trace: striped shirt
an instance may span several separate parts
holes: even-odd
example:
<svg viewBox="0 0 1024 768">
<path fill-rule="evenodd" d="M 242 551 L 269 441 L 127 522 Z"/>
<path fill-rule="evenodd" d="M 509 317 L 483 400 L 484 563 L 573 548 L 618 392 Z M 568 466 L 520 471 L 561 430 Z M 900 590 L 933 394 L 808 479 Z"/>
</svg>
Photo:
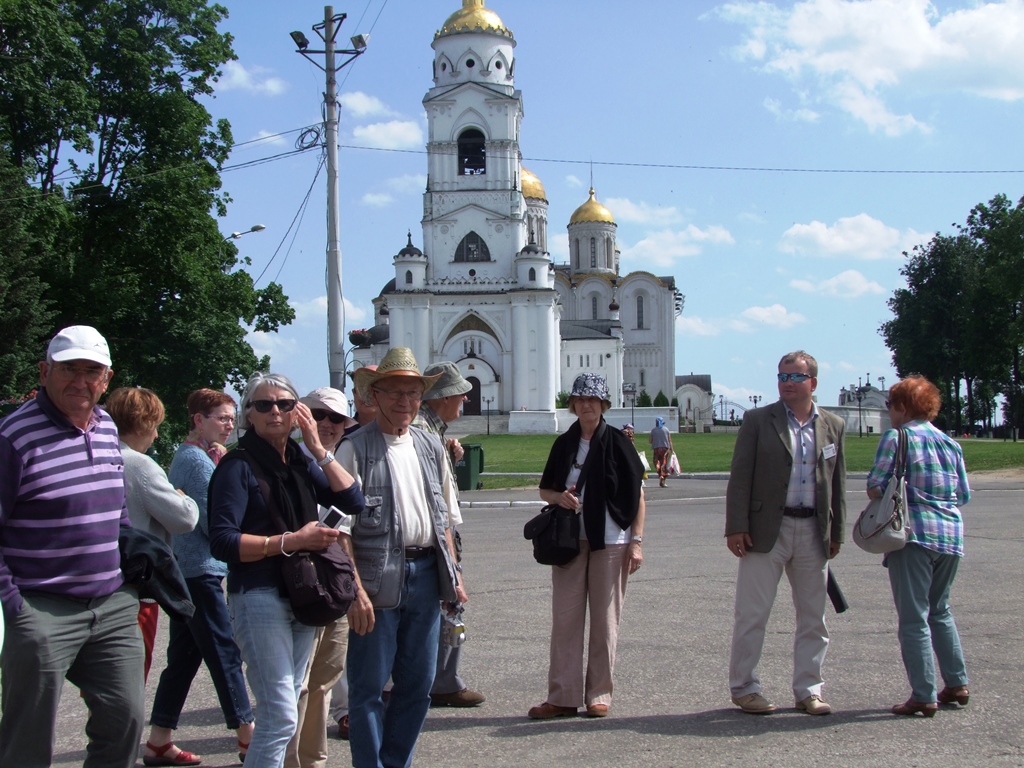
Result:
<svg viewBox="0 0 1024 768">
<path fill-rule="evenodd" d="M 787 493 L 786 506 L 816 509 L 817 505 L 816 494 L 816 468 L 817 458 L 815 424 L 819 416 L 817 408 L 812 401 L 811 415 L 803 425 L 791 409 L 786 406 L 792 456 L 792 468 Z"/>
<path fill-rule="evenodd" d="M 941 554 L 963 555 L 963 522 L 958 506 L 969 502 L 970 492 L 961 447 L 951 438 L 924 420 L 916 420 L 905 425 L 908 441 L 907 464 L 908 540 Z M 884 434 L 879 444 L 874 465 L 867 478 L 867 487 L 884 490 L 893 474 L 898 440 L 897 430 L 891 429 Z"/>
<path fill-rule="evenodd" d="M 122 585 L 118 539 L 121 526 L 130 526 L 126 509 L 122 459 L 116 426 L 105 412 L 95 407 L 88 430 L 75 427 L 51 402 L 42 389 L 34 400 L 25 404 L 0 424 L 0 598 L 8 618 L 20 613 L 22 589 L 90 599 L 111 594 Z"/>
</svg>

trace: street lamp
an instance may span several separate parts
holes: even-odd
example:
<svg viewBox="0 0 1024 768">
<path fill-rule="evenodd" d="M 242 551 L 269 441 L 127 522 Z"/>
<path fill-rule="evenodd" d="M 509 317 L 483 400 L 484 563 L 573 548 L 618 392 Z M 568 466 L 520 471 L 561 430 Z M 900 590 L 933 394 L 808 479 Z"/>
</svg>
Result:
<svg viewBox="0 0 1024 768">
<path fill-rule="evenodd" d="M 635 383 L 627 383 L 629 384 L 624 384 L 622 389 L 624 395 L 630 397 L 631 407 L 631 416 L 630 423 L 635 424 L 635 404 L 637 391 Z"/>
<path fill-rule="evenodd" d="M 482 398 L 483 401 L 486 407 L 487 427 L 487 435 L 490 436 L 490 414 L 491 412 L 490 405 L 495 399 L 493 396 L 488 398 Z"/>
<path fill-rule="evenodd" d="M 724 413 L 724 395 L 720 395 L 720 411 L 721 419 L 724 423 L 725 420 Z"/>
<path fill-rule="evenodd" d="M 366 51 L 368 35 L 357 35 L 351 38 L 352 49 L 336 49 L 336 36 L 348 14 L 334 14 L 333 6 L 324 6 L 324 22 L 311 27 L 324 43 L 324 50 L 309 50 L 309 40 L 300 32 L 289 33 L 297 48 L 297 52 L 326 73 L 326 88 L 324 94 L 326 167 L 327 171 L 327 222 L 328 226 L 327 249 L 327 280 L 330 384 L 337 389 L 344 390 L 345 382 L 344 355 L 344 310 L 342 292 L 341 253 L 339 236 L 340 222 L 338 195 L 338 128 L 337 73 Z M 323 66 L 313 58 L 312 54 L 324 54 L 325 58 Z M 336 53 L 348 56 L 340 63 L 336 63 Z"/>
<path fill-rule="evenodd" d="M 862 402 L 868 387 L 863 386 L 861 377 L 858 377 L 858 386 L 855 392 L 855 396 L 858 404 L 858 437 L 863 438 L 862 419 Z"/>
<path fill-rule="evenodd" d="M 262 224 L 256 224 L 249 229 L 243 232 L 234 232 L 230 235 L 224 238 L 224 242 L 231 240 L 236 240 L 247 234 L 264 231 L 267 228 Z"/>
<path fill-rule="evenodd" d="M 747 398 L 753 403 L 754 408 L 757 408 L 759 402 L 763 401 L 763 396 L 756 395 L 752 395 Z"/>
</svg>

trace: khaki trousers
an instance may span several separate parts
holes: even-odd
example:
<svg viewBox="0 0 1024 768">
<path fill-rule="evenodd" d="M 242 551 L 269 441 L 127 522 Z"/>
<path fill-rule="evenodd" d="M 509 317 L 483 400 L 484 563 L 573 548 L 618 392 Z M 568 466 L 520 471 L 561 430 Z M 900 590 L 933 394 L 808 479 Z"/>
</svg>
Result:
<svg viewBox="0 0 1024 768">
<path fill-rule="evenodd" d="M 298 723 L 295 734 L 288 745 L 285 760 L 285 768 L 325 768 L 328 756 L 327 729 L 331 690 L 343 674 L 348 642 L 348 624 L 346 616 L 322 628 L 317 629 L 298 704 Z"/>
<path fill-rule="evenodd" d="M 626 544 L 608 545 L 605 549 L 592 552 L 586 539 L 580 541 L 580 555 L 567 565 L 552 567 L 552 627 L 547 702 L 557 706 L 576 707 L 611 703 L 618 628 L 627 582 Z M 588 605 L 590 613 L 590 629 L 585 678 L 583 669 L 584 633 Z"/>
</svg>

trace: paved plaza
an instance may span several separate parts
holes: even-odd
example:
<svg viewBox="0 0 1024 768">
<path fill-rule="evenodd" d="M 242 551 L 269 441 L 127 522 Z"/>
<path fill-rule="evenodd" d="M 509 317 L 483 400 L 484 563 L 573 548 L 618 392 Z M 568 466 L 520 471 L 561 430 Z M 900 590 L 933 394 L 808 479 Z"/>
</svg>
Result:
<svg viewBox="0 0 1024 768">
<path fill-rule="evenodd" d="M 488 697 L 479 709 L 432 709 L 416 752 L 416 766 L 830 766 L 1024 766 L 1024 517 L 1024 481 L 972 475 L 975 498 L 965 509 L 966 552 L 951 599 L 968 662 L 972 700 L 966 709 L 942 708 L 934 719 L 894 717 L 888 707 L 909 697 L 909 689 L 900 659 L 891 594 L 879 556 L 866 555 L 849 542 L 834 562 L 834 571 L 852 607 L 840 616 L 828 609 L 831 643 L 826 662 L 824 696 L 836 713 L 814 718 L 792 709 L 790 684 L 793 610 L 784 579 L 769 629 L 760 670 L 766 694 L 781 707 L 773 716 L 751 716 L 738 711 L 729 701 L 727 673 L 736 562 L 723 545 L 725 477 L 671 479 L 668 488 L 649 487 L 644 566 L 629 583 L 620 634 L 614 699 L 608 719 L 527 720 L 526 709 L 545 700 L 550 614 L 550 570 L 535 563 L 521 527 L 536 511 L 537 491 L 481 491 L 464 494 L 465 573 L 471 600 L 466 612 L 468 635 L 462 672 L 468 684 Z M 238 765 L 233 734 L 225 730 L 206 668 L 196 678 L 175 742 L 203 756 L 206 766 Z M 68 684 L 61 704 L 56 766 L 80 765 L 84 756 L 84 709 L 75 689 Z M 850 517 L 865 504 L 863 475 L 848 480 Z M 329 766 L 349 766 L 347 743 L 332 738 Z M 147 693 L 150 702 L 162 664 L 157 655 Z M 167 619 L 163 616 L 157 649 L 165 647 Z"/>
</svg>

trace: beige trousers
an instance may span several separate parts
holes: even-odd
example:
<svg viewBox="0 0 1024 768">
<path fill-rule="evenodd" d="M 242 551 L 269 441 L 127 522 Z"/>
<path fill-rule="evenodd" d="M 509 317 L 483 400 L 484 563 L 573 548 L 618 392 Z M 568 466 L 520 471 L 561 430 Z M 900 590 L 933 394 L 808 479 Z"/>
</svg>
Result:
<svg viewBox="0 0 1024 768">
<path fill-rule="evenodd" d="M 582 539 L 580 555 L 567 565 L 552 567 L 552 626 L 547 703 L 559 706 L 576 707 L 611 703 L 618 628 L 627 582 L 627 544 L 611 545 L 592 553 L 588 541 Z M 583 669 L 584 633 L 588 605 L 590 614 L 590 630 L 585 678 Z"/>
<path fill-rule="evenodd" d="M 343 617 L 321 629 L 317 629 L 298 704 L 298 722 L 295 734 L 288 745 L 285 758 L 285 768 L 326 768 L 328 755 L 327 730 L 331 690 L 343 673 L 347 650 L 348 628 L 347 618 Z"/>
</svg>

